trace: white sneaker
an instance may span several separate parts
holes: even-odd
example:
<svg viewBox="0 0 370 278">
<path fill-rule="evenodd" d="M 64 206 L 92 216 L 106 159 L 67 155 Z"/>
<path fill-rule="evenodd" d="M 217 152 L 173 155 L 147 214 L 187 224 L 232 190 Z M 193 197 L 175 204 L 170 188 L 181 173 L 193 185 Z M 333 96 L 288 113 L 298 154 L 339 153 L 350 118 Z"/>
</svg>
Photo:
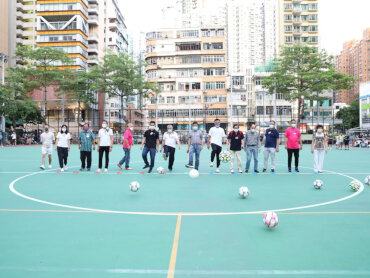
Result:
<svg viewBox="0 0 370 278">
<path fill-rule="evenodd" d="M 239 174 L 240 173 L 244 173 L 242 171 L 242 169 L 238 169 Z"/>
<path fill-rule="evenodd" d="M 59 171 L 64 172 L 64 168 L 60 168 L 62 169 Z"/>
<path fill-rule="evenodd" d="M 105 167 L 104 172 L 107 173 L 108 171 L 107 167 L 106 169 Z"/>
<path fill-rule="evenodd" d="M 96 172 L 98 173 L 102 172 L 101 171 L 100 167 L 99 170 L 98 168 Z"/>
<path fill-rule="evenodd" d="M 66 170 L 67 172 L 68 168 L 67 166 L 66 166 L 64 166 L 64 170 Z"/>
<path fill-rule="evenodd" d="M 52 167 L 52 165 L 49 165 L 48 168 L 51 169 Z"/>
<path fill-rule="evenodd" d="M 220 173 L 220 172 L 219 168 L 216 168 L 216 173 Z"/>
<path fill-rule="evenodd" d="M 231 170 L 232 175 L 234 172 L 234 170 Z"/>
<path fill-rule="evenodd" d="M 314 169 L 314 173 L 317 173 L 319 171 L 316 169 Z"/>
<path fill-rule="evenodd" d="M 41 164 L 40 169 L 45 170 L 45 166 L 43 164 L 42 166 Z"/>
<path fill-rule="evenodd" d="M 211 162 L 210 165 L 210 167 L 213 167 L 213 162 Z"/>
</svg>

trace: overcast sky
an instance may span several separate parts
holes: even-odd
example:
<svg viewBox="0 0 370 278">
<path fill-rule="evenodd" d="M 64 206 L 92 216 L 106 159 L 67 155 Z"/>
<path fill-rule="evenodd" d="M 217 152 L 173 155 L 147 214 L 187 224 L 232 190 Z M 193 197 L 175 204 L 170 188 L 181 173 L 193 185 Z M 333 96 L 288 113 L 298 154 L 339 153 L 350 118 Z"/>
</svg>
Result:
<svg viewBox="0 0 370 278">
<path fill-rule="evenodd" d="M 365 28 L 370 27 L 370 0 L 319 0 L 319 17 L 320 39 L 321 47 L 326 49 L 331 54 L 339 54 L 343 44 L 346 40 L 358 39 L 362 38 L 362 33 Z M 157 27 L 161 21 L 161 9 L 170 3 L 177 0 L 118 0 L 122 11 L 126 19 L 126 23 L 129 30 L 134 36 L 142 31 L 147 31 Z M 219 0 L 210 0 L 216 2 Z"/>
</svg>

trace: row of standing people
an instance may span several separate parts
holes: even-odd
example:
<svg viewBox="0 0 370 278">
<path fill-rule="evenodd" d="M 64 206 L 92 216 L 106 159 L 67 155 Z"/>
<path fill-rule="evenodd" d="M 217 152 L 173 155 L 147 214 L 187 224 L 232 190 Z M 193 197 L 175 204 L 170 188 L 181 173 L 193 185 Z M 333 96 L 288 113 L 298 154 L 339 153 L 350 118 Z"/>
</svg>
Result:
<svg viewBox="0 0 370 278">
<path fill-rule="evenodd" d="M 220 120 L 215 118 L 214 125 L 210 130 L 206 141 L 196 121 L 192 125 L 192 130 L 188 133 L 187 152 L 189 156 L 189 161 L 185 167 L 199 169 L 200 154 L 205 144 L 212 150 L 210 168 L 216 163 L 216 173 L 220 172 L 220 155 L 224 143 L 228 144 L 227 148 L 231 153 L 230 172 L 234 173 L 235 156 L 237 160 L 237 169 L 239 173 L 243 173 L 241 155 L 242 148 L 247 152 L 247 158 L 245 172 L 249 172 L 250 165 L 253 157 L 254 163 L 254 172 L 259 174 L 258 165 L 258 155 L 261 150 L 260 134 L 256 130 L 256 125 L 252 124 L 245 134 L 239 130 L 239 125 L 235 124 L 232 131 L 226 136 L 224 129 L 220 127 Z M 92 152 L 97 147 L 99 154 L 99 159 L 97 173 L 101 172 L 103 168 L 103 157 L 105 156 L 104 172 L 108 172 L 109 164 L 109 155 L 113 147 L 113 132 L 108 126 L 108 122 L 104 121 L 96 139 L 94 134 L 89 128 L 89 123 L 84 124 L 83 129 L 79 135 L 78 146 L 80 152 L 81 170 L 91 171 Z M 141 146 L 144 169 L 151 173 L 154 167 L 156 154 L 162 151 L 164 159 L 168 160 L 168 170 L 172 171 L 175 158 L 176 145 L 180 150 L 179 138 L 172 125 L 168 125 L 167 130 L 163 136 L 161 146 L 159 139 L 159 133 L 156 129 L 156 123 L 152 121 L 148 129 L 144 134 Z M 49 159 L 49 168 L 51 168 L 53 145 L 54 140 L 57 150 L 61 171 L 67 170 L 68 154 L 70 150 L 70 144 L 71 138 L 66 125 L 63 125 L 55 140 L 54 135 L 46 125 L 41 135 L 42 147 L 42 162 L 41 169 L 45 169 L 46 155 Z M 288 154 L 288 172 L 292 171 L 292 159 L 294 155 L 294 170 L 299 173 L 299 152 L 302 148 L 302 140 L 300 132 L 296 125 L 296 121 L 292 120 L 291 125 L 285 132 L 285 148 Z M 265 133 L 263 157 L 264 157 L 263 172 L 267 171 L 269 158 L 271 161 L 270 166 L 271 172 L 275 172 L 275 155 L 279 150 L 280 142 L 279 133 L 275 127 L 275 122 L 270 120 L 270 126 Z M 324 157 L 327 150 L 327 142 L 322 125 L 316 127 L 317 132 L 313 136 L 311 149 L 314 156 L 314 172 L 322 172 Z M 131 149 L 133 145 L 133 125 L 129 123 L 123 137 L 123 147 L 124 155 L 117 165 L 120 169 L 130 170 Z M 148 153 L 150 157 L 150 163 L 148 159 Z"/>
</svg>

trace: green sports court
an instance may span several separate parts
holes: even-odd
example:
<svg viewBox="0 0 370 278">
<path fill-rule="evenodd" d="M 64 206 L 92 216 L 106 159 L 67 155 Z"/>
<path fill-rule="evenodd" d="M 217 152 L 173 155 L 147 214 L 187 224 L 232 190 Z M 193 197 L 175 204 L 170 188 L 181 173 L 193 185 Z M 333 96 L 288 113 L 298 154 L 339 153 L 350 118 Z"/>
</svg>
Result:
<svg viewBox="0 0 370 278">
<path fill-rule="evenodd" d="M 174 171 L 165 175 L 141 173 L 143 164 L 139 147 L 133 147 L 130 166 L 135 170 L 127 172 L 118 169 L 116 164 L 123 155 L 122 147 L 115 145 L 110 158 L 109 173 L 77 172 L 80 167 L 79 152 L 76 146 L 71 147 L 68 172 L 57 174 L 57 153 L 53 154 L 53 169 L 41 171 L 41 146 L 0 148 L 0 278 L 25 277 L 29 278 L 102 277 L 269 277 L 370 277 L 370 189 L 366 184 L 357 192 L 351 190 L 348 184 L 355 179 L 362 181 L 370 172 L 369 149 L 330 150 L 325 159 L 324 173 L 317 175 L 312 170 L 313 156 L 306 145 L 300 155 L 300 173 L 287 173 L 287 154 L 283 148 L 277 155 L 277 173 L 243 174 L 230 175 L 228 163 L 222 165 L 220 174 L 213 173 L 215 168 L 209 168 L 210 150 L 204 149 L 201 154 L 200 176 L 193 180 L 188 175 L 186 149 L 177 150 Z M 263 212 L 274 210 L 280 216 L 277 228 L 269 229 L 262 222 Z M 238 188 L 247 185 L 251 194 L 245 200 L 239 197 Z M 129 183 L 137 180 L 141 186 L 137 193 L 129 191 Z M 156 156 L 156 166 L 168 167 L 160 154 Z M 321 190 L 314 189 L 313 181 L 320 178 L 324 184 Z M 93 155 L 93 169 L 97 168 L 98 156 L 96 151 Z M 263 158 L 260 153 L 260 171 Z"/>
</svg>

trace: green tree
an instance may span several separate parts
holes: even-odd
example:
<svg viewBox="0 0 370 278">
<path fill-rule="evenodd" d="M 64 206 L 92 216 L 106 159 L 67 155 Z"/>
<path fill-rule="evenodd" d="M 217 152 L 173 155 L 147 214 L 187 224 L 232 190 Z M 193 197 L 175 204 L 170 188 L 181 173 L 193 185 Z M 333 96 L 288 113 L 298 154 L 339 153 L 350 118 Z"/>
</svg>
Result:
<svg viewBox="0 0 370 278">
<path fill-rule="evenodd" d="M 283 47 L 280 58 L 275 61 L 274 66 L 274 73 L 263 79 L 262 84 L 264 88 L 268 89 L 269 93 L 273 94 L 275 91 L 282 94 L 287 101 L 296 101 L 298 105 L 298 109 L 299 121 L 304 112 L 304 103 L 303 99 L 310 100 L 315 100 L 320 102 L 328 98 L 323 95 L 329 90 L 351 89 L 354 83 L 354 78 L 336 71 L 333 61 L 333 57 L 328 55 L 324 50 L 319 52 L 315 48 L 301 45 L 296 45 L 289 47 Z"/>
<path fill-rule="evenodd" d="M 351 103 L 350 106 L 342 108 L 337 112 L 336 117 L 338 119 L 342 119 L 343 121 L 341 127 L 345 129 L 356 128 L 354 127 L 359 127 L 359 102 L 356 100 Z"/>
<path fill-rule="evenodd" d="M 28 123 L 37 124 L 42 123 L 42 118 L 40 109 L 34 101 L 30 98 L 23 99 L 25 100 L 16 99 L 8 103 L 6 107 L 4 112 L 5 116 L 12 124 L 13 128 L 16 128 L 16 122 L 21 119 L 24 123 Z"/>
<path fill-rule="evenodd" d="M 91 70 L 91 74 L 96 77 L 97 77 L 92 85 L 92 89 L 100 90 L 98 91 L 111 97 L 115 96 L 120 98 L 121 104 L 121 113 L 123 112 L 125 105 L 125 100 L 127 101 L 129 96 L 139 95 L 145 97 L 151 91 L 158 91 L 158 88 L 155 83 L 148 82 L 143 78 L 141 70 L 142 69 L 142 65 L 135 62 L 130 55 L 123 53 L 116 55 L 112 53 L 105 55 L 101 64 Z"/>
<path fill-rule="evenodd" d="M 9 73 L 10 73 L 9 83 L 15 84 L 16 94 L 22 93 L 23 94 L 31 92 L 38 89 L 43 92 L 43 99 L 44 121 L 46 123 L 47 107 L 47 88 L 52 85 L 56 90 L 62 81 L 68 76 L 65 65 L 71 65 L 71 60 L 66 52 L 50 47 L 33 48 L 25 46 L 18 46 L 15 52 L 15 59 L 24 66 L 19 66 L 10 69 Z"/>
</svg>

